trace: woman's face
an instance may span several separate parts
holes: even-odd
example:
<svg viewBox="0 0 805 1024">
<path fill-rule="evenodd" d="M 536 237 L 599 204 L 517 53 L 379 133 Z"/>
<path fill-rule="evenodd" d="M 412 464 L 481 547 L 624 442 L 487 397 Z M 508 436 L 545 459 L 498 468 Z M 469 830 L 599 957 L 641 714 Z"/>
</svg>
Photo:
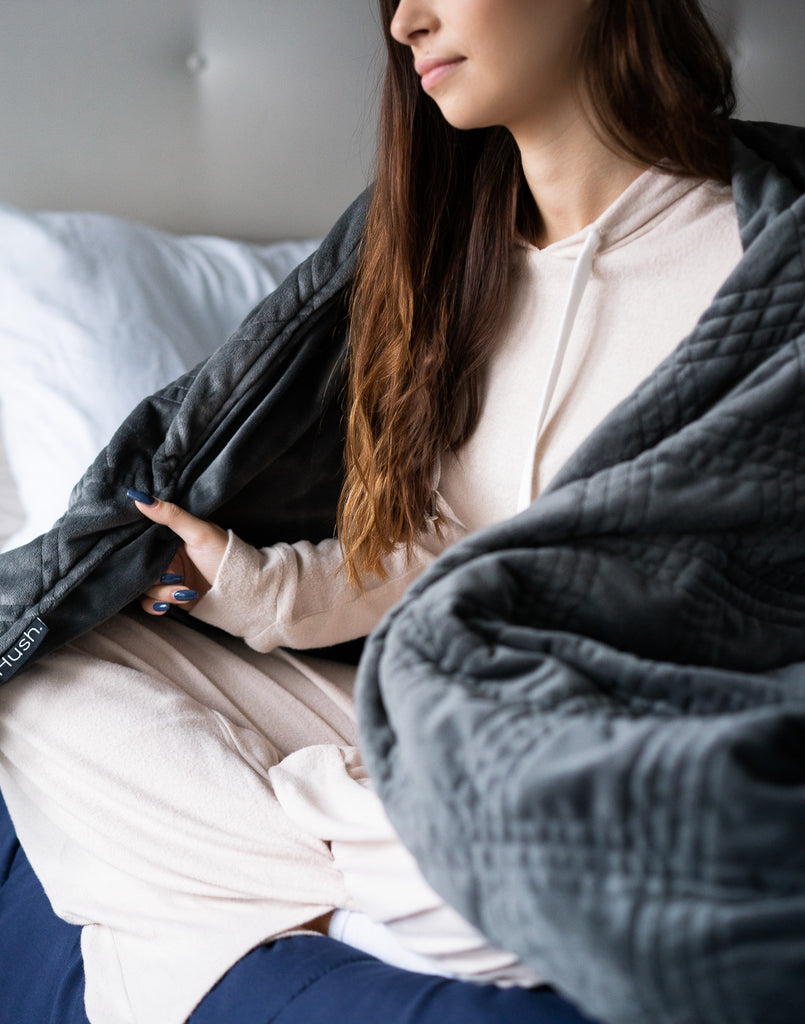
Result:
<svg viewBox="0 0 805 1024">
<path fill-rule="evenodd" d="M 456 128 L 465 129 L 504 125 L 516 134 L 557 123 L 578 105 L 576 89 L 578 70 L 574 53 L 585 26 L 590 5 L 595 0 L 400 0 L 390 26 L 395 41 L 410 47 L 417 71 L 422 77 L 422 87 L 437 104 L 447 121 Z M 454 62 L 428 73 L 426 67 L 435 60 Z"/>
</svg>

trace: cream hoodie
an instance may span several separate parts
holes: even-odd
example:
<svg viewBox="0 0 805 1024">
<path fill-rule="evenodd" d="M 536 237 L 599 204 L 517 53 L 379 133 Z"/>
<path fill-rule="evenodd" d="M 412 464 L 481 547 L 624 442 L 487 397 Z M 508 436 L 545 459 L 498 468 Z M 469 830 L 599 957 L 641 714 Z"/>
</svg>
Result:
<svg viewBox="0 0 805 1024">
<path fill-rule="evenodd" d="M 520 241 L 515 254 L 513 297 L 485 376 L 482 412 L 475 431 L 458 452 L 443 456 L 435 497 L 447 524 L 441 541 L 431 524 L 422 532 L 410 563 L 401 548 L 386 558 L 387 579 L 366 578 L 364 595 L 346 583 L 338 541 L 282 543 L 257 551 L 232 534 L 212 588 L 193 610 L 195 617 L 243 638 L 256 650 L 321 647 L 367 635 L 419 574 L 445 548 L 470 531 L 506 519 L 529 505 L 596 425 L 673 351 L 690 331 L 743 254 L 730 187 L 671 174 L 658 166 L 645 171 L 593 224 L 574 235 L 541 250 Z"/>
</svg>

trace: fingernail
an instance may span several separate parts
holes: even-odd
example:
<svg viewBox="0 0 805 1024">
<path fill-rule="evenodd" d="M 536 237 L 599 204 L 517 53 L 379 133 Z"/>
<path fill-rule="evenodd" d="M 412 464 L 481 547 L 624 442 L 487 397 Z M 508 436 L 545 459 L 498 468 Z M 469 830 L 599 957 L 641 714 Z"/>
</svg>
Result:
<svg viewBox="0 0 805 1024">
<path fill-rule="evenodd" d="M 160 577 L 159 583 L 164 584 L 176 584 L 184 582 L 184 577 L 182 574 L 174 573 L 166 573 Z"/>
<path fill-rule="evenodd" d="M 152 505 L 155 501 L 154 497 L 144 492 L 134 489 L 128 489 L 126 493 L 129 498 L 135 501 L 137 501 L 146 505 Z"/>
<path fill-rule="evenodd" d="M 194 600 L 198 597 L 198 592 L 190 589 L 185 589 L 181 590 L 178 590 L 173 593 L 173 597 L 176 601 L 183 602 Z"/>
<path fill-rule="evenodd" d="M 152 607 L 155 612 L 164 612 L 168 610 L 170 606 L 169 603 L 163 602 L 155 602 Z"/>
</svg>

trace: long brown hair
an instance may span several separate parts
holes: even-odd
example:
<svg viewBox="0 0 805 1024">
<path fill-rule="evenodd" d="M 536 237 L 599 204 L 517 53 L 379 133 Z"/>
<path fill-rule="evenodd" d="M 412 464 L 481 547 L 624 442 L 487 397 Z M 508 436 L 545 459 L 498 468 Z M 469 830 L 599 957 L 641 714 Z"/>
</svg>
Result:
<svg viewBox="0 0 805 1024">
<path fill-rule="evenodd" d="M 350 298 L 350 349 L 347 390 L 346 475 L 338 510 L 338 530 L 348 577 L 357 583 L 362 572 L 384 575 L 383 557 L 401 544 L 409 551 L 432 511 L 433 475 L 441 452 L 457 449 L 469 436 L 480 414 L 480 376 L 509 300 L 514 234 L 536 241 L 541 219 L 523 174 L 519 151 L 509 131 L 502 127 L 455 130 L 421 88 L 409 48 L 395 41 L 389 32 L 397 0 L 379 0 L 388 55 L 381 101 L 374 187 L 363 234 L 361 254 Z M 593 0 L 581 50 L 586 91 L 597 127 L 609 145 L 646 164 L 668 159 L 680 173 L 729 181 L 728 119 L 735 105 L 730 61 L 695 0 Z"/>
</svg>

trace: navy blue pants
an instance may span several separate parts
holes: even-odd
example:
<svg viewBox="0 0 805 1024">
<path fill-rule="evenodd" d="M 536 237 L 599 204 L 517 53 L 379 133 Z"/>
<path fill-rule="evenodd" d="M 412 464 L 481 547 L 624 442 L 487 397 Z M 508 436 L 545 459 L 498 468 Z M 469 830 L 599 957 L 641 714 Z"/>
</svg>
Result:
<svg viewBox="0 0 805 1024">
<path fill-rule="evenodd" d="M 255 949 L 234 966 L 194 1012 L 190 1024 L 437 1024 L 584 1024 L 588 1020 L 555 994 L 545 990 L 501 989 L 421 975 L 389 966 L 331 938 L 290 937 Z M 0 1024 L 88 1024 L 83 1005 L 84 979 L 79 943 L 80 929 L 56 918 L 18 842 L 4 803 L 0 800 Z"/>
</svg>

